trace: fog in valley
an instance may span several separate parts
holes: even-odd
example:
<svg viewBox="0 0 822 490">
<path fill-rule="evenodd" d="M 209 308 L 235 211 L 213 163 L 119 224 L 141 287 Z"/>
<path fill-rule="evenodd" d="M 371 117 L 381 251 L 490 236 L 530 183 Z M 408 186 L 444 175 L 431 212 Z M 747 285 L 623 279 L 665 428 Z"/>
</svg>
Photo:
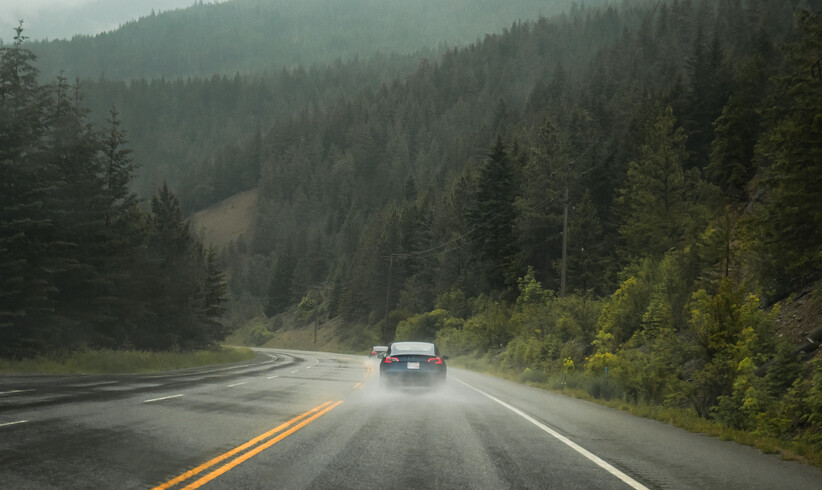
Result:
<svg viewBox="0 0 822 490">
<path fill-rule="evenodd" d="M 26 34 L 31 40 L 56 39 L 70 39 L 76 35 L 93 35 L 116 29 L 123 24 L 150 15 L 153 9 L 156 13 L 191 6 L 193 2 L 189 0 L 5 0 L 0 11 L 0 38 L 7 42 L 11 41 L 13 28 L 17 26 L 19 21 L 23 20 L 26 27 Z"/>
</svg>

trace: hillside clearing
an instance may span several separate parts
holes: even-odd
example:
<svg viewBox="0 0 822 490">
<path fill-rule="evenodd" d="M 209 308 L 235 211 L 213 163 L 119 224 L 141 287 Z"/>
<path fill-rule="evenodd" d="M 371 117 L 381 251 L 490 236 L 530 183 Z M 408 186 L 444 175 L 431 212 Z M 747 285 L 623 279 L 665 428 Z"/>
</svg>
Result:
<svg viewBox="0 0 822 490">
<path fill-rule="evenodd" d="M 255 217 L 258 194 L 257 189 L 252 189 L 235 195 L 194 214 L 191 220 L 195 233 L 202 237 L 204 245 L 213 247 L 218 250 L 224 248 L 242 236 L 247 243 L 253 238 Z"/>
</svg>

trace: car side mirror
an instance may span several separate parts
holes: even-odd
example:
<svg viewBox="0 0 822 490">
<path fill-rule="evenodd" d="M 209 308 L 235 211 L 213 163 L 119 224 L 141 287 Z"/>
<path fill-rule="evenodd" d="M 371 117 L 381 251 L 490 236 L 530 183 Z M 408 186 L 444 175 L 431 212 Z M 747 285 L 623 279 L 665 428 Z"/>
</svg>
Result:
<svg viewBox="0 0 822 490">
<path fill-rule="evenodd" d="M 449 359 L 449 356 L 442 356 L 442 359 L 447 360 Z"/>
</svg>

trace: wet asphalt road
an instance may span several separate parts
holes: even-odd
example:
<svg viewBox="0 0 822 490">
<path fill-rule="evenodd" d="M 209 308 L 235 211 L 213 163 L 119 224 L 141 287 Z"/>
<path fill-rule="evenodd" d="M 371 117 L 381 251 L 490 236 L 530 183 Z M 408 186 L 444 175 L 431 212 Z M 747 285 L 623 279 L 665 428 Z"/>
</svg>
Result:
<svg viewBox="0 0 822 490">
<path fill-rule="evenodd" d="M 375 365 L 363 357 L 313 352 L 262 350 L 259 360 L 234 366 L 207 368 L 151 375 L 119 376 L 7 376 L 0 378 L 0 487 L 7 489 L 92 488 L 319 489 L 422 488 L 504 489 L 509 488 L 657 488 L 822 489 L 822 470 L 759 453 L 754 449 L 687 432 L 590 403 L 453 368 L 443 390 L 381 390 Z"/>
</svg>

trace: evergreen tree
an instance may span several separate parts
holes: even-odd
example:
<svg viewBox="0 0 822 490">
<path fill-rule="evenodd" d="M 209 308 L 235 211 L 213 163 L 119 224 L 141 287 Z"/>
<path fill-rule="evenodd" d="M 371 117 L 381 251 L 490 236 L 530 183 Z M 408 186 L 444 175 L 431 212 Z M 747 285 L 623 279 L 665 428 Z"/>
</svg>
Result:
<svg viewBox="0 0 822 490">
<path fill-rule="evenodd" d="M 725 72 L 723 68 L 724 52 L 718 36 L 714 35 L 708 48 L 703 43 L 703 30 L 700 24 L 694 50 L 694 54 L 690 62 L 690 90 L 688 94 L 688 104 L 684 109 L 682 124 L 686 131 L 686 147 L 688 151 L 687 166 L 703 168 L 708 162 L 710 154 L 710 145 L 714 138 L 714 122 L 720 114 L 728 96 L 728 90 Z"/>
<path fill-rule="evenodd" d="M 569 218 L 568 255 L 567 281 L 569 289 L 584 294 L 591 291 L 598 295 L 602 295 L 608 292 L 611 285 L 608 281 L 609 277 L 607 265 L 608 258 L 605 253 L 605 248 L 603 242 L 603 229 L 595 207 L 591 199 L 590 192 L 586 190 L 580 202 L 573 207 Z"/>
<path fill-rule="evenodd" d="M 768 286 L 770 292 L 778 296 L 813 282 L 822 276 L 822 192 L 822 126 L 819 115 L 822 111 L 822 94 L 819 70 L 819 55 L 822 51 L 822 15 L 802 11 L 797 18 L 802 35 L 800 40 L 787 46 L 786 65 L 783 74 L 776 78 L 765 115 L 766 127 L 756 149 L 757 157 L 764 167 L 758 188 L 765 194 L 753 218 L 754 250 L 759 253 L 762 278 Z"/>
<path fill-rule="evenodd" d="M 216 252 L 213 248 L 209 247 L 205 252 L 204 261 L 204 272 L 202 282 L 196 300 L 197 309 L 196 314 L 196 320 L 201 331 L 198 335 L 201 339 L 200 346 L 212 346 L 225 338 L 227 332 L 220 320 L 226 310 L 224 305 L 227 299 L 227 287 L 224 274 Z"/>
<path fill-rule="evenodd" d="M 268 291 L 268 301 L 265 308 L 266 315 L 273 316 L 286 310 L 293 302 L 295 298 L 292 290 L 293 278 L 293 274 L 295 267 L 295 262 L 293 258 L 283 254 L 278 256 Z"/>
<path fill-rule="evenodd" d="M 110 287 L 101 272 L 108 252 L 104 243 L 105 217 L 108 211 L 109 202 L 105 193 L 103 175 L 99 153 L 101 146 L 97 133 L 86 119 L 87 111 L 80 106 L 79 87 L 71 87 L 64 78 L 59 77 L 53 87 L 53 101 L 50 111 L 49 125 L 44 136 L 42 157 L 54 170 L 55 183 L 45 202 L 54 226 L 53 240 L 60 245 L 49 254 L 55 266 L 56 312 L 55 322 L 62 334 L 55 341 L 69 347 L 73 345 L 98 344 L 96 334 L 101 324 L 111 320 L 105 299 L 111 295 Z"/>
<path fill-rule="evenodd" d="M 699 202 L 700 180 L 697 168 L 687 172 L 683 168 L 685 157 L 685 137 L 682 129 L 675 129 L 675 118 L 669 105 L 657 119 L 648 124 L 644 143 L 640 149 L 640 158 L 629 163 L 626 186 L 620 190 L 618 201 L 622 214 L 619 232 L 623 242 L 623 254 L 628 258 L 634 259 L 647 256 L 659 258 L 667 251 L 684 245 L 686 238 L 696 229 L 700 229 L 700 215 L 695 204 Z"/>
<path fill-rule="evenodd" d="M 109 320 L 101 325 L 97 336 L 102 346 L 115 348 L 132 346 L 132 339 L 140 330 L 146 319 L 147 304 L 142 292 L 149 288 L 144 266 L 145 258 L 142 252 L 148 232 L 146 228 L 147 216 L 139 207 L 139 199 L 130 189 L 136 167 L 131 158 L 131 151 L 127 146 L 126 133 L 121 127 L 118 112 L 112 107 L 108 121 L 109 127 L 101 136 L 100 165 L 103 179 L 104 223 L 99 232 L 99 243 L 95 250 L 106 285 L 103 301 L 110 312 Z"/>
<path fill-rule="evenodd" d="M 515 232 L 516 211 L 514 205 L 516 194 L 508 153 L 501 137 L 497 137 L 477 177 L 476 190 L 467 213 L 467 222 L 471 230 L 474 250 L 478 264 L 491 290 L 502 291 L 516 279 L 517 250 Z"/>
<path fill-rule="evenodd" d="M 743 202 L 747 199 L 747 185 L 754 174 L 755 168 L 753 159 L 755 143 L 760 133 L 760 106 L 766 92 L 767 82 L 768 63 L 760 57 L 755 57 L 742 65 L 739 71 L 740 79 L 737 83 L 738 87 L 730 97 L 721 114 L 715 123 L 715 137 L 711 145 L 710 162 L 706 169 L 706 176 L 720 189 L 727 199 Z"/>
<path fill-rule="evenodd" d="M 517 199 L 518 223 L 520 241 L 524 261 L 535 269 L 537 276 L 548 288 L 559 289 L 560 283 L 560 274 L 554 265 L 561 262 L 562 254 L 563 208 L 565 198 L 564 183 L 569 170 L 567 134 L 558 128 L 550 118 L 541 127 L 530 156 L 522 171 L 521 196 Z"/>
<path fill-rule="evenodd" d="M 48 238 L 54 228 L 43 202 L 53 183 L 45 162 L 39 158 L 40 146 L 47 121 L 47 92 L 37 82 L 37 70 L 33 65 L 35 55 L 22 46 L 26 38 L 21 25 L 17 27 L 13 45 L 0 48 L 0 355 L 9 356 L 30 355 L 43 346 L 50 332 L 49 322 L 54 306 L 53 269 L 47 254 L 54 245 Z"/>
<path fill-rule="evenodd" d="M 143 292 L 150 302 L 151 315 L 135 343 L 141 347 L 161 350 L 174 349 L 186 350 L 201 347 L 211 340 L 204 333 L 200 320 L 196 298 L 201 294 L 204 280 L 203 253 L 202 247 L 191 235 L 189 222 L 184 219 L 177 199 L 164 184 L 152 199 L 149 223 L 148 254 L 149 266 L 147 287 L 151 289 Z M 200 307 L 207 307 L 201 303 Z"/>
<path fill-rule="evenodd" d="M 118 111 L 112 106 L 108 121 L 109 129 L 103 136 L 102 166 L 105 174 L 105 189 L 107 193 L 108 204 L 113 210 L 105 216 L 106 226 L 112 226 L 128 212 L 137 202 L 137 196 L 130 190 L 129 186 L 138 167 L 131 158 L 132 150 L 125 147 L 126 141 L 126 132 L 122 129 Z"/>
</svg>

